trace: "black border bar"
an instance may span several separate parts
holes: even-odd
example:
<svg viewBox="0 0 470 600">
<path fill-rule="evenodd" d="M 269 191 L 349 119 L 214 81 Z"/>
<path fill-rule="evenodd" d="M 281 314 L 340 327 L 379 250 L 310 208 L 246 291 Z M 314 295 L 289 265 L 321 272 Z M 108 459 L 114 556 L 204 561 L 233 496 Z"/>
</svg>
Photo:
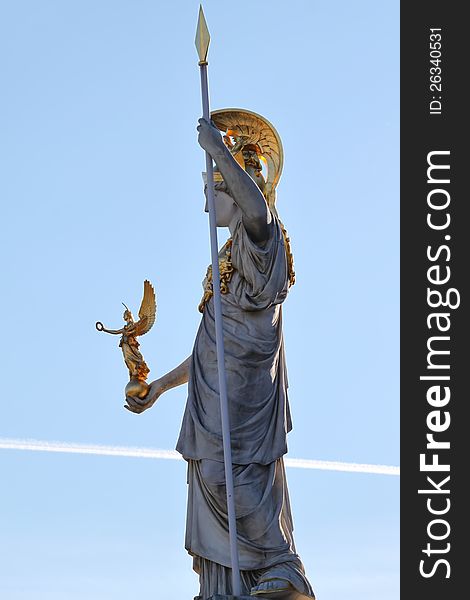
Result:
<svg viewBox="0 0 470 600">
<path fill-rule="evenodd" d="M 466 219 L 470 202 L 465 184 L 470 168 L 470 154 L 466 147 L 465 131 L 469 129 L 466 112 L 470 104 L 463 90 L 468 87 L 469 27 L 463 16 L 464 3 L 450 0 L 438 1 L 401 3 L 401 402 L 401 599 L 406 600 L 449 600 L 468 596 L 466 577 L 470 575 L 470 566 L 465 565 L 468 519 L 465 513 L 469 501 L 465 495 L 467 472 L 466 463 L 470 456 L 470 419 L 465 421 L 470 395 L 467 388 L 470 377 L 470 337 L 467 307 L 470 252 L 470 219 Z"/>
</svg>

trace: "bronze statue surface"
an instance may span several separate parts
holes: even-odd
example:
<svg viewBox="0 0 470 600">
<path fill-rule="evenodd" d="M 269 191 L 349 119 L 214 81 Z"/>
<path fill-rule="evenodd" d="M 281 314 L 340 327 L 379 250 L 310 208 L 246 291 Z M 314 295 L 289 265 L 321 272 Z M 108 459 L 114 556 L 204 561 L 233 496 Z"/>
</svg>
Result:
<svg viewBox="0 0 470 600">
<path fill-rule="evenodd" d="M 241 585 L 241 596 L 259 596 L 273 600 L 312 600 L 314 594 L 294 545 L 292 517 L 283 458 L 287 450 L 287 435 L 292 427 L 287 389 L 287 372 L 282 329 L 282 305 L 294 280 L 293 262 L 288 237 L 275 208 L 275 188 L 282 164 L 280 145 L 263 120 L 249 111 L 230 109 L 213 115 L 216 126 L 203 119 L 198 120 L 199 143 L 212 157 L 217 167 L 215 192 L 216 226 L 229 228 L 230 240 L 219 252 L 220 284 L 227 392 L 229 403 L 230 431 Z M 216 344 L 214 288 L 210 269 L 203 282 L 204 296 L 200 306 L 201 320 L 191 355 L 174 369 L 151 383 L 148 395 L 144 398 L 128 396 L 126 408 L 139 415 L 147 410 L 169 389 L 188 383 L 188 397 L 176 448 L 188 463 L 188 504 L 185 545 L 200 580 L 199 600 L 208 600 L 216 594 L 230 595 L 232 591 L 227 506 Z M 260 168 L 264 151 L 272 154 L 265 181 Z M 222 124 L 217 114 L 227 115 Z"/>
</svg>

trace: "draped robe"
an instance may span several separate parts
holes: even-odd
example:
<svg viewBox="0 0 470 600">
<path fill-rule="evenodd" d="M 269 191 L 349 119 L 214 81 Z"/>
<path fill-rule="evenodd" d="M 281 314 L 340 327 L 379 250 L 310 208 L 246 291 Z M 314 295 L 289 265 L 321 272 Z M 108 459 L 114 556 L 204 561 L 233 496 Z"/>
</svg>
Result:
<svg viewBox="0 0 470 600">
<path fill-rule="evenodd" d="M 250 239 L 240 218 L 233 231 L 231 254 L 233 270 L 227 293 L 222 295 L 222 306 L 226 377 L 231 431 L 231 441 L 239 557 L 243 594 L 249 594 L 251 587 L 271 578 L 286 579 L 297 591 L 296 598 L 315 598 L 294 546 L 292 520 L 283 460 L 283 456 L 287 451 L 286 435 L 292 428 L 287 392 L 287 375 L 283 342 L 281 305 L 288 292 L 288 268 L 283 235 L 277 219 L 273 217 L 268 241 L 260 246 Z M 188 397 L 176 450 L 188 461 L 188 503 L 185 547 L 194 558 L 194 569 L 199 573 L 201 585 L 200 598 L 205 600 L 215 593 L 231 594 L 230 560 L 218 377 L 215 338 L 214 304 L 212 298 L 206 303 L 192 354 L 188 387 Z"/>
</svg>

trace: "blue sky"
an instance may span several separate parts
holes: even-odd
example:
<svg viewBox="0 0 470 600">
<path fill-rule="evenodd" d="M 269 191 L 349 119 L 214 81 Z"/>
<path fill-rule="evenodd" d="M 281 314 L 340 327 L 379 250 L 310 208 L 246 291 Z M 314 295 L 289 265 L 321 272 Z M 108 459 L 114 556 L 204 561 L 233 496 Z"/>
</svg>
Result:
<svg viewBox="0 0 470 600">
<path fill-rule="evenodd" d="M 123 410 L 123 392 L 127 376 L 116 338 L 96 333 L 94 321 L 120 327 L 123 301 L 137 312 L 145 277 L 154 283 L 158 301 L 157 322 L 140 346 L 155 379 L 189 355 L 200 316 L 197 310 L 210 251 L 201 176 L 205 160 L 194 130 L 201 111 L 197 57 L 194 45 L 198 1 L 41 1 L 0 2 L 0 58 L 3 86 L 0 98 L 0 194 L 4 227 L 0 244 L 4 341 L 0 353 L 4 385 L 0 437 L 171 449 L 175 446 L 185 401 L 184 387 L 167 392 L 152 409 L 139 417 Z M 399 3 L 395 1 L 209 2 L 203 3 L 211 35 L 209 74 L 212 108 L 243 107 L 263 114 L 276 126 L 284 143 L 285 167 L 278 189 L 278 209 L 292 240 L 297 278 L 284 307 L 284 328 L 294 429 L 289 438 L 289 457 L 399 465 L 398 279 Z M 0 596 L 6 600 L 163 598 L 175 592 L 192 599 L 198 583 L 183 547 L 186 491 L 184 462 L 0 450 Z M 319 600 L 392 600 L 398 596 L 398 477 L 379 475 L 288 469 L 297 545 Z"/>
</svg>

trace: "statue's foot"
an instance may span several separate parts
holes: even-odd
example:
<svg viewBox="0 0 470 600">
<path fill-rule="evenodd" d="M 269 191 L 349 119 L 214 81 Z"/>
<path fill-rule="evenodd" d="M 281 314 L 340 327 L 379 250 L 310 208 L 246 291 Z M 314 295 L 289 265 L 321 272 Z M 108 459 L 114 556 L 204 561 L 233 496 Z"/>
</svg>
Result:
<svg viewBox="0 0 470 600">
<path fill-rule="evenodd" d="M 286 579 L 275 578 L 260 582 L 259 584 L 251 589 L 250 596 L 263 596 L 272 595 L 273 598 L 277 598 L 284 594 L 284 593 L 294 589 L 290 583 Z"/>
</svg>

